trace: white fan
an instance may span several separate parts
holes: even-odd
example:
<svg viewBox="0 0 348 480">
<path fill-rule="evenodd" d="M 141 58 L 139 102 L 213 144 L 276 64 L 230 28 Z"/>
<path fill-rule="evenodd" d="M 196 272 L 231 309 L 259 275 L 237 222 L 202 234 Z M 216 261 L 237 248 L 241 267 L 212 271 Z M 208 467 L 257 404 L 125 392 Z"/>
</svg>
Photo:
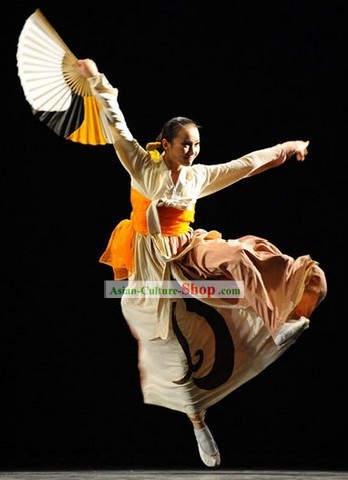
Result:
<svg viewBox="0 0 348 480">
<path fill-rule="evenodd" d="M 25 96 L 31 107 L 34 115 L 60 136 L 75 142 L 91 145 L 103 145 L 113 143 L 112 135 L 105 113 L 101 104 L 93 95 L 87 81 L 79 72 L 75 65 L 77 59 L 38 8 L 26 21 L 19 37 L 17 51 L 17 61 L 18 73 Z"/>
</svg>

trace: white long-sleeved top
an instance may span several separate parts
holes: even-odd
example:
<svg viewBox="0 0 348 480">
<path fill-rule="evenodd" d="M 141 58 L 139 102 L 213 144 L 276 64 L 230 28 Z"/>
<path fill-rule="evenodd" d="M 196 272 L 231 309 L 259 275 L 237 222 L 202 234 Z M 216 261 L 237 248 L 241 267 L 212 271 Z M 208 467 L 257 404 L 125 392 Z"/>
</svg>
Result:
<svg viewBox="0 0 348 480">
<path fill-rule="evenodd" d="M 296 142 L 288 142 L 264 149 L 252 152 L 237 159 L 214 165 L 208 165 L 196 164 L 188 167 L 182 166 L 177 184 L 174 186 L 164 161 L 154 162 L 147 151 L 140 145 L 129 130 L 117 100 L 118 90 L 110 85 L 104 74 L 89 78 L 89 83 L 94 93 L 103 105 L 113 128 L 114 147 L 121 162 L 130 175 L 132 187 L 137 189 L 148 198 L 157 201 L 161 200 L 166 204 L 180 208 L 189 208 L 199 199 L 227 187 L 241 179 L 251 175 L 258 169 L 279 159 L 294 154 Z"/>
<path fill-rule="evenodd" d="M 162 235 L 156 207 L 164 205 L 190 211 L 195 205 L 198 199 L 214 193 L 231 185 L 240 180 L 253 174 L 259 169 L 271 168 L 275 162 L 281 163 L 296 152 L 296 142 L 288 142 L 264 149 L 252 152 L 237 159 L 213 165 L 195 164 L 191 166 L 182 166 L 178 180 L 174 184 L 162 156 L 158 162 L 154 161 L 149 153 L 139 144 L 130 131 L 118 103 L 118 90 L 110 84 L 103 73 L 88 79 L 93 93 L 102 104 L 111 126 L 115 150 L 120 161 L 129 174 L 131 186 L 151 201 L 147 214 L 147 219 L 149 235 L 134 234 L 135 270 L 128 281 L 168 280 L 171 276 L 178 277 L 178 270 L 170 264 L 199 242 L 209 238 L 220 238 L 219 232 L 208 232 L 201 229 L 192 231 L 192 238 L 186 248 L 177 255 L 172 249 L 168 237 Z M 169 331 L 170 302 L 151 298 L 148 302 L 157 313 L 154 324 L 153 337 L 167 338 Z M 129 304 L 124 297 L 122 301 L 123 310 L 132 309 L 136 303 L 133 299 Z M 142 303 L 142 308 L 147 307 Z"/>
</svg>

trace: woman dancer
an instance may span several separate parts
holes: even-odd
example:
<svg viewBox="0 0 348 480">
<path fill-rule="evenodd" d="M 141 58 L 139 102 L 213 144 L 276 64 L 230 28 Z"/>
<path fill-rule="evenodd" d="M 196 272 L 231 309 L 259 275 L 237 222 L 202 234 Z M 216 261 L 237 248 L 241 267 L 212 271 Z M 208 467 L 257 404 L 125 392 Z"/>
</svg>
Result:
<svg viewBox="0 0 348 480">
<path fill-rule="evenodd" d="M 86 59 L 76 62 L 80 73 L 87 78 L 93 93 L 103 106 L 112 128 L 116 154 L 130 177 L 130 194 L 132 209 L 129 219 L 122 220 L 115 228 L 100 261 L 112 267 L 115 280 L 127 280 L 130 291 L 141 283 L 175 281 L 182 286 L 198 281 L 213 282 L 221 281 L 244 282 L 244 295 L 238 298 L 200 297 L 190 293 L 189 297 L 142 296 L 135 298 L 124 294 L 121 300 L 122 312 L 138 344 L 140 377 L 144 402 L 186 413 L 192 423 L 201 459 L 206 466 L 213 467 L 220 465 L 220 452 L 205 420 L 206 410 L 263 370 L 288 349 L 309 325 L 309 318 L 326 294 L 326 281 L 324 272 L 308 254 L 293 259 L 267 240 L 251 235 L 225 241 L 219 232 L 192 228 L 197 200 L 227 187 L 238 181 L 282 164 L 291 158 L 303 162 L 308 152 L 308 141 L 289 141 L 250 153 L 234 160 L 214 165 L 192 164 L 200 152 L 200 129 L 193 120 L 185 117 L 175 117 L 165 123 L 156 141 L 143 148 L 130 132 L 118 103 L 118 92 L 99 71 L 93 60 Z"/>
</svg>

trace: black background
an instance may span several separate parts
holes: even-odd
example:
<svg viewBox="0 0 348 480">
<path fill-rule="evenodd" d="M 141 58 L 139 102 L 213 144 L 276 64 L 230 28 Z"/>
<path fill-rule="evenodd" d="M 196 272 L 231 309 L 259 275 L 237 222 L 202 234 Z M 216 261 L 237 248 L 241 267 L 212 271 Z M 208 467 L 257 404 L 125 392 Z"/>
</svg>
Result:
<svg viewBox="0 0 348 480">
<path fill-rule="evenodd" d="M 202 466 L 190 424 L 181 413 L 143 404 L 138 378 L 136 345 L 121 314 L 118 300 L 103 299 L 103 281 L 112 279 L 111 269 L 97 262 L 115 225 L 129 214 L 129 180 L 110 146 L 86 146 L 63 140 L 32 116 L 18 77 L 16 62 L 17 40 L 26 19 L 39 7 L 78 58 L 92 57 L 120 92 L 119 100 L 133 134 L 142 144 L 155 139 L 164 121 L 176 115 L 190 116 L 203 126 L 200 163 L 218 163 L 291 139 L 310 139 L 309 155 L 304 163 L 290 161 L 281 167 L 239 183 L 198 203 L 194 226 L 220 230 L 227 239 L 250 233 L 267 238 L 292 257 L 309 253 L 327 273 L 328 296 L 313 315 L 310 329 L 277 362 L 208 411 L 207 421 L 219 445 L 223 468 L 277 468 L 347 470 L 347 332 L 345 171 L 347 60 L 347 15 L 344 1 L 223 2 L 169 1 L 123 2 L 13 2 L 2 16 L 3 44 L 2 92 L 5 109 L 1 147 L 3 242 L 2 259 L 3 285 L 1 325 L 3 343 L 0 465 L 2 469 L 91 468 L 198 468 Z"/>
</svg>

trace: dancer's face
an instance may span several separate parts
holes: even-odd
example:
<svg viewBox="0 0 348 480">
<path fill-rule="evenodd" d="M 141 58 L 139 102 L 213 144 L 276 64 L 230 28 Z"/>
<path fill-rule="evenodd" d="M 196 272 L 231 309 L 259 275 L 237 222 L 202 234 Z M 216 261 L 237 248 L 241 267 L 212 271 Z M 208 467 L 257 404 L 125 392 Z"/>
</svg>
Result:
<svg viewBox="0 0 348 480">
<path fill-rule="evenodd" d="M 197 126 L 193 124 L 189 124 L 182 127 L 178 132 L 177 136 L 170 143 L 165 139 L 163 139 L 162 144 L 165 151 L 164 158 L 168 168 L 172 170 L 179 170 L 183 166 L 190 166 L 198 155 L 200 151 L 200 135 Z"/>
</svg>

